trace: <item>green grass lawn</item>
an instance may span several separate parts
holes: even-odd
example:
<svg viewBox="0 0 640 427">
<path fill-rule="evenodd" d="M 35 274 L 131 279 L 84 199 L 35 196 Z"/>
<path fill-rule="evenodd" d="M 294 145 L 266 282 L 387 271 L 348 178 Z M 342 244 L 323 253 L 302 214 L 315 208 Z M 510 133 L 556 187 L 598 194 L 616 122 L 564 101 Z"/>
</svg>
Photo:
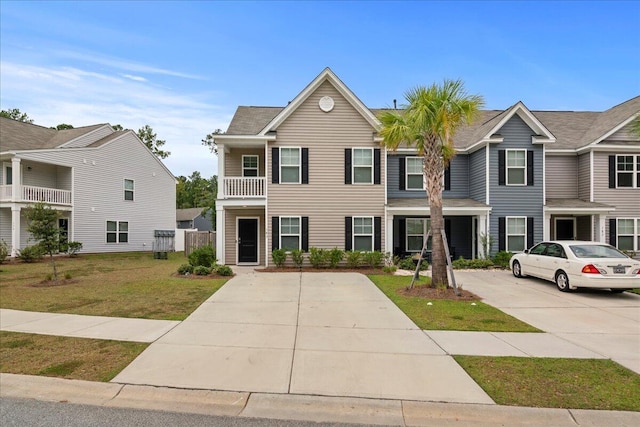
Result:
<svg viewBox="0 0 640 427">
<path fill-rule="evenodd" d="M 220 278 L 194 278 L 172 277 L 179 265 L 188 262 L 182 253 L 171 253 L 168 260 L 155 260 L 150 252 L 140 253 L 98 254 L 81 255 L 75 258 L 61 257 L 57 259 L 59 274 L 62 279 L 68 274 L 72 279 L 56 285 L 42 283 L 51 271 L 51 265 L 46 261 L 30 264 L 15 262 L 0 265 L 0 308 L 34 311 L 151 319 L 183 320 L 228 280 Z"/>
<path fill-rule="evenodd" d="M 480 301 L 459 301 L 408 296 L 401 295 L 397 291 L 406 287 L 411 282 L 411 277 L 390 275 L 370 275 L 369 277 L 419 328 L 429 330 L 487 331 L 498 332 L 539 332 L 541 331 L 495 308 Z M 427 277 L 422 279 L 416 286 L 424 286 L 431 280 Z"/>
<path fill-rule="evenodd" d="M 608 410 L 640 411 L 640 375 L 633 372 L 610 360 L 602 359 L 568 359 L 546 358 L 495 357 L 473 356 L 454 356 L 455 359 L 497 404 L 504 405 L 561 408 Z"/>
</svg>

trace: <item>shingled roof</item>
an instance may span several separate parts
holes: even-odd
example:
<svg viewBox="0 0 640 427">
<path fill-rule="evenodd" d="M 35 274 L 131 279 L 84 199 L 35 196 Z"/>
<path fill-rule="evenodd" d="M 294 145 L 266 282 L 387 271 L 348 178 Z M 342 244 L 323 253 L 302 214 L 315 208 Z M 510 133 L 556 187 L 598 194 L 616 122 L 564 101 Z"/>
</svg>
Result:
<svg viewBox="0 0 640 427">
<path fill-rule="evenodd" d="M 100 124 L 69 129 L 61 130 L 52 129 L 41 126 L 1 117 L 0 118 L 0 151 L 47 149 L 57 148 L 65 143 L 105 125 L 106 124 Z"/>
</svg>

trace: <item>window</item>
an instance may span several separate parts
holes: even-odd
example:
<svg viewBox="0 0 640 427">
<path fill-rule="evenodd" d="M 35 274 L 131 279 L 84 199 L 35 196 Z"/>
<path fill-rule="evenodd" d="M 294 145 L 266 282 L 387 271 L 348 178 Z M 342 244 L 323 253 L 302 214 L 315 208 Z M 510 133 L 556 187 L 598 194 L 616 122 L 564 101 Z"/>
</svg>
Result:
<svg viewBox="0 0 640 427">
<path fill-rule="evenodd" d="M 425 237 L 430 229 L 430 219 L 426 218 L 408 218 L 406 221 L 406 248 L 407 252 L 420 252 L 422 249 Z M 431 236 L 427 242 L 427 250 L 431 250 Z"/>
<path fill-rule="evenodd" d="M 259 157 L 256 155 L 242 155 L 242 171 L 243 177 L 257 177 L 259 174 L 259 170 L 258 161 Z"/>
<path fill-rule="evenodd" d="M 372 217 L 353 217 L 353 250 L 358 251 L 373 251 L 373 238 L 374 230 Z"/>
<path fill-rule="evenodd" d="M 287 250 L 295 250 L 300 249 L 301 228 L 300 223 L 300 217 L 280 217 L 280 248 Z"/>
<path fill-rule="evenodd" d="M 12 185 L 13 180 L 11 179 L 13 178 L 12 173 L 12 167 L 10 166 L 5 166 L 4 169 L 5 170 L 4 185 Z"/>
<path fill-rule="evenodd" d="M 373 149 L 367 148 L 353 148 L 353 184 L 369 184 L 373 183 Z"/>
<path fill-rule="evenodd" d="M 133 201 L 134 199 L 134 181 L 129 179 L 125 179 L 124 182 L 124 200 Z"/>
<path fill-rule="evenodd" d="M 118 221 L 107 221 L 106 228 L 106 243 L 128 243 L 128 222 Z"/>
<path fill-rule="evenodd" d="M 406 190 L 424 190 L 423 158 L 422 157 L 406 157 Z"/>
<path fill-rule="evenodd" d="M 526 150 L 506 150 L 506 185 L 525 185 L 527 181 L 526 178 Z"/>
<path fill-rule="evenodd" d="M 640 188 L 640 155 L 616 155 L 616 176 L 617 188 Z"/>
<path fill-rule="evenodd" d="M 635 251 L 640 250 L 640 218 L 635 218 L 623 219 L 619 218 L 617 221 L 617 249 L 625 251 Z"/>
<path fill-rule="evenodd" d="M 280 148 L 280 183 L 300 183 L 300 148 Z"/>
<path fill-rule="evenodd" d="M 527 224 L 526 217 L 506 217 L 506 250 L 510 252 L 523 252 L 526 248 L 527 236 L 526 232 L 527 228 Z"/>
</svg>

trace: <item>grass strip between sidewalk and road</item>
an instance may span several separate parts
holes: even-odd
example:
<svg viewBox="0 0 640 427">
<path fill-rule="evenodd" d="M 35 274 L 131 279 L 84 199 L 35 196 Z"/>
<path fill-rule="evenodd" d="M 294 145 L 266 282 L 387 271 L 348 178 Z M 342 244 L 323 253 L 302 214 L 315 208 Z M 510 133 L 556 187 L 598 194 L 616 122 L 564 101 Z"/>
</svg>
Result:
<svg viewBox="0 0 640 427">
<path fill-rule="evenodd" d="M 0 331 L 0 372 L 7 373 L 45 376 L 92 381 L 108 382 L 134 360 L 149 344 L 143 343 L 56 336 Z"/>
<path fill-rule="evenodd" d="M 480 301 L 461 301 L 441 299 L 429 299 L 422 297 L 406 296 L 402 295 L 397 291 L 407 287 L 411 281 L 411 276 L 381 275 L 369 275 L 370 280 L 414 322 L 420 328 L 426 330 L 486 331 L 491 332 L 541 332 L 540 330 L 521 321 L 491 306 Z M 427 286 L 430 282 L 430 277 L 423 277 L 415 286 Z"/>
<path fill-rule="evenodd" d="M 498 405 L 605 410 L 640 411 L 640 375 L 608 359 L 523 358 L 517 357 L 454 356 L 455 359 Z"/>
</svg>

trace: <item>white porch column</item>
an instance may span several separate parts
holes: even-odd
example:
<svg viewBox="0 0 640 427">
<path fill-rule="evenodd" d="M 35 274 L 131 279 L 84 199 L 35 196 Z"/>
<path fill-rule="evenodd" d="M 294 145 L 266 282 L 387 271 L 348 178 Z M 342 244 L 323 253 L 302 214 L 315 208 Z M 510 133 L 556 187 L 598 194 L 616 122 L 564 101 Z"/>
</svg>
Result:
<svg viewBox="0 0 640 427">
<path fill-rule="evenodd" d="M 386 223 L 385 251 L 393 255 L 393 242 L 394 238 L 393 233 L 393 220 L 394 216 L 387 214 Z"/>
<path fill-rule="evenodd" d="M 217 199 L 226 199 L 224 178 L 225 178 L 225 145 L 218 145 L 218 190 Z"/>
<path fill-rule="evenodd" d="M 592 240 L 599 242 L 608 242 L 608 239 L 606 237 L 606 215 L 599 214 L 601 215 L 592 215 L 595 221 L 595 225 L 592 230 L 593 235 Z"/>
<path fill-rule="evenodd" d="M 22 178 L 21 169 L 21 159 L 14 157 L 11 159 L 12 175 L 12 196 L 11 200 L 14 202 L 22 201 L 22 187 L 21 176 Z"/>
<path fill-rule="evenodd" d="M 225 229 L 224 225 L 225 221 L 224 214 L 224 209 L 216 205 L 216 256 L 219 264 L 225 264 L 224 244 L 225 234 Z"/>
<path fill-rule="evenodd" d="M 11 256 L 15 257 L 18 255 L 21 244 L 20 234 L 21 226 L 21 208 L 14 203 L 11 207 L 12 220 L 11 221 L 12 230 L 11 247 Z"/>
<path fill-rule="evenodd" d="M 544 214 L 543 231 L 543 240 L 547 240 L 545 241 L 551 240 L 550 234 L 551 222 L 551 214 L 545 212 Z"/>
<path fill-rule="evenodd" d="M 482 236 L 485 235 L 488 239 L 487 219 L 487 215 L 478 215 L 478 219 L 477 242 L 479 243 L 478 256 L 480 258 L 486 258 L 487 256 L 483 242 Z"/>
</svg>

